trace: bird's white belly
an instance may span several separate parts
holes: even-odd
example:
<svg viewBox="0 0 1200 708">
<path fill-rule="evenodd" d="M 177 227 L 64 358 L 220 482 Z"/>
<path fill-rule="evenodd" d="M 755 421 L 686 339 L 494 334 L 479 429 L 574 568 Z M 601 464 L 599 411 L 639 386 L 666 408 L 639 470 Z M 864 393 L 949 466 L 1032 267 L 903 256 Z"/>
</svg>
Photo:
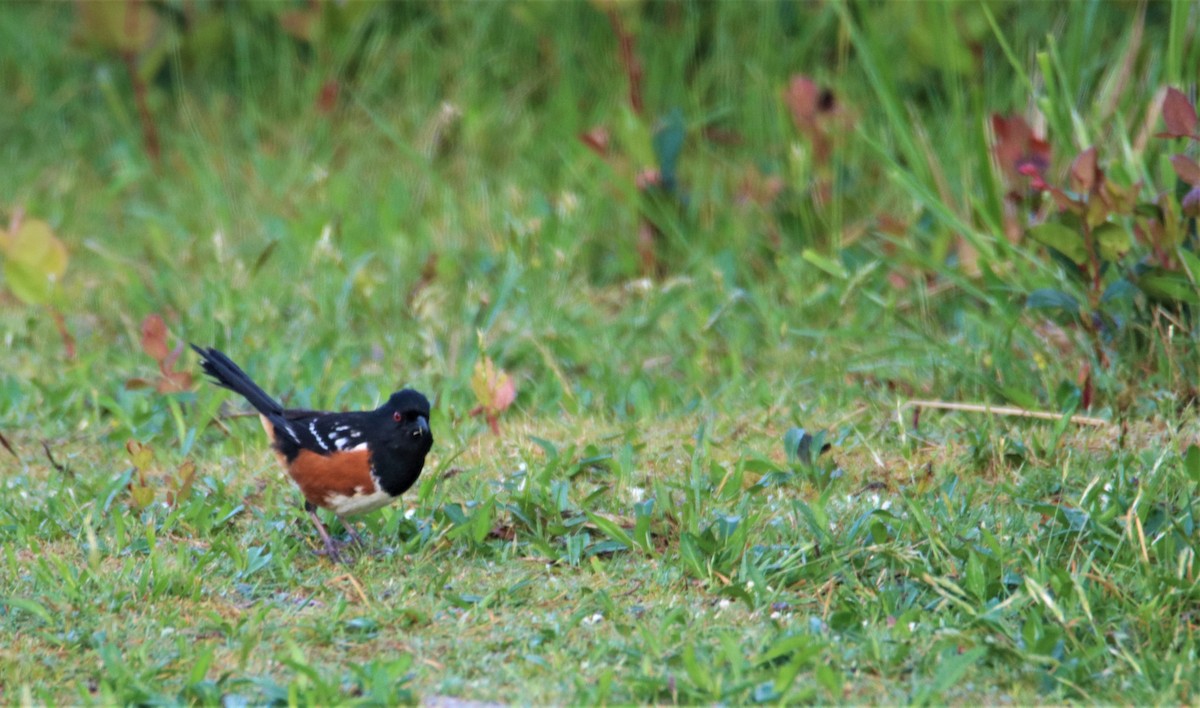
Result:
<svg viewBox="0 0 1200 708">
<path fill-rule="evenodd" d="M 349 516 L 369 512 L 389 505 L 395 498 L 382 490 L 369 494 L 362 493 L 349 496 L 333 493 L 326 498 L 326 507 L 339 516 Z"/>
</svg>

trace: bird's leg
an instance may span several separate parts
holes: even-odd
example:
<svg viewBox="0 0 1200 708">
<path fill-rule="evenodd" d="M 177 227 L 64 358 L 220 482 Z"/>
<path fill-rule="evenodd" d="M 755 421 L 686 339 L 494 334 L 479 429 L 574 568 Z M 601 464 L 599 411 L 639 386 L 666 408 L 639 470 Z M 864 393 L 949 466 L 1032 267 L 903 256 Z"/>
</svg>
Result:
<svg viewBox="0 0 1200 708">
<path fill-rule="evenodd" d="M 318 552 L 319 555 L 325 555 L 335 562 L 341 562 L 341 557 L 336 546 L 327 531 L 324 525 L 317 515 L 315 509 L 311 505 L 306 503 L 306 511 L 314 523 L 324 544 L 324 552 Z"/>
<path fill-rule="evenodd" d="M 355 544 L 357 544 L 360 548 L 365 546 L 365 545 L 362 539 L 357 533 L 353 526 L 343 517 L 339 516 L 339 519 Z"/>
</svg>

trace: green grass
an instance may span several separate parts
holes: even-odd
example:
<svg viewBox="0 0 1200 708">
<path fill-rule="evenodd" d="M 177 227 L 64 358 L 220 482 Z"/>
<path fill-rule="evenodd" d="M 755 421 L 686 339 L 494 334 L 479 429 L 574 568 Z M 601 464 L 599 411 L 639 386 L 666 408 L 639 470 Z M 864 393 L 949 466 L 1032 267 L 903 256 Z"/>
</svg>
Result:
<svg viewBox="0 0 1200 708">
<path fill-rule="evenodd" d="M 16 452 L 0 451 L 0 703 L 397 703 L 456 699 L 519 703 L 926 703 L 1195 702 L 1196 610 L 1196 342 L 1190 312 L 1135 303 L 1130 336 L 1110 342 L 1111 364 L 1101 367 L 1078 329 L 1025 310 L 1025 293 L 1072 282 L 1057 261 L 1003 237 L 1003 185 L 989 163 L 988 115 L 1041 109 L 1059 175 L 1080 148 L 1099 144 L 1109 175 L 1143 179 L 1146 195 L 1173 188 L 1166 141 L 1136 140 L 1157 88 L 1191 81 L 1200 57 L 1187 4 L 1132 4 L 791 4 L 759 3 L 625 5 L 620 11 L 645 69 L 645 116 L 633 113 L 611 25 L 597 4 L 398 4 L 339 19 L 310 47 L 279 30 L 280 5 L 194 6 L 197 24 L 165 33 L 146 94 L 164 146 L 158 165 L 146 155 L 127 71 L 69 5 L 13 5 L 0 14 L 0 84 L 11 87 L 0 115 L 0 212 L 47 220 L 71 252 L 66 275 L 49 305 L 27 305 L 0 288 L 0 431 Z M 287 404 L 336 409 L 374 406 L 404 384 L 431 395 L 435 444 L 424 475 L 401 503 L 360 520 L 369 550 L 344 566 L 314 556 L 317 538 L 252 419 L 228 416 L 244 403 L 205 383 L 171 395 L 125 385 L 158 372 L 140 344 L 144 316 L 164 316 L 172 339 L 220 347 Z M 1081 366 L 1091 363 L 1100 428 L 924 409 L 917 425 L 907 399 L 931 398 L 1081 413 Z M 832 89 L 839 111 L 827 164 L 796 129 L 781 96 L 795 72 Z M 677 107 L 684 120 L 679 196 L 638 192 L 633 175 L 655 165 L 654 130 Z M 495 436 L 473 411 L 472 371 L 484 355 L 515 377 L 519 395 Z M 634 244 L 643 220 L 657 227 L 658 273 L 647 274 Z M 834 444 L 813 461 L 794 454 L 797 427 Z M 578 136 L 598 125 L 610 132 L 612 153 L 602 160 Z M 315 108 L 323 82 L 342 84 L 333 113 Z M 188 462 L 197 470 L 191 493 L 168 504 Z M 58 312 L 77 343 L 71 359 L 53 322 Z M 959 268 L 965 242 L 980 255 L 980 272 Z M 746 196 L 774 176 L 781 182 L 775 198 Z M 127 442 L 143 443 L 154 457 L 137 468 Z M 137 505 L 129 485 L 153 489 L 153 504 Z"/>
</svg>

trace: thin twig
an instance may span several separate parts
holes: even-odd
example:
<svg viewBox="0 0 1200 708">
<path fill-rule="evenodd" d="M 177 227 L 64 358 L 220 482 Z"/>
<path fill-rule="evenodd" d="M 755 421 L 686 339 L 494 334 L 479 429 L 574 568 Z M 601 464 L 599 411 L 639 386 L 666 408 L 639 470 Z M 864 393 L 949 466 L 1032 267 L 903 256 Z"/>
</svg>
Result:
<svg viewBox="0 0 1200 708">
<path fill-rule="evenodd" d="M 154 164 L 158 167 L 161 151 L 157 128 L 147 100 L 148 88 L 146 82 L 139 72 L 137 51 L 131 48 L 120 53 L 130 77 L 134 93 L 134 100 L 142 130 L 145 149 Z M 138 36 L 140 15 L 136 0 L 126 0 L 125 28 L 127 39 L 135 43 Z"/>
<path fill-rule="evenodd" d="M 52 454 L 49 446 L 45 440 L 41 442 L 45 454 L 53 468 L 61 474 L 63 474 L 69 477 L 73 477 L 73 474 L 70 469 L 56 461 Z"/>
<path fill-rule="evenodd" d="M 50 310 L 53 321 L 63 343 L 67 359 L 73 360 L 76 355 L 76 342 L 67 325 L 63 314 L 53 307 Z"/>
<path fill-rule="evenodd" d="M 644 71 L 635 48 L 635 37 L 626 27 L 618 11 L 614 8 L 607 13 L 611 25 L 618 42 L 618 55 L 629 83 L 628 90 L 629 103 L 634 112 L 639 115 L 643 114 L 644 106 L 642 95 L 642 80 Z"/>
<path fill-rule="evenodd" d="M 961 411 L 967 412 L 984 413 L 995 415 L 1033 418 L 1043 420 L 1062 420 L 1063 414 L 1045 411 L 1033 411 L 1017 407 L 1007 406 L 994 406 L 987 404 L 960 403 L 931 400 L 911 400 L 905 402 L 902 407 L 911 407 Z M 1073 424 L 1100 427 L 1114 425 L 1109 421 L 1098 418 L 1079 415 L 1073 415 L 1068 418 Z"/>
<path fill-rule="evenodd" d="M 0 443 L 8 452 L 12 454 L 14 458 L 19 460 L 21 459 L 5 436 L 0 432 Z"/>
<path fill-rule="evenodd" d="M 366 594 L 362 586 L 353 574 L 347 573 L 333 579 L 331 582 L 335 583 L 342 580 L 348 580 L 363 603 L 368 607 L 374 607 Z"/>
</svg>

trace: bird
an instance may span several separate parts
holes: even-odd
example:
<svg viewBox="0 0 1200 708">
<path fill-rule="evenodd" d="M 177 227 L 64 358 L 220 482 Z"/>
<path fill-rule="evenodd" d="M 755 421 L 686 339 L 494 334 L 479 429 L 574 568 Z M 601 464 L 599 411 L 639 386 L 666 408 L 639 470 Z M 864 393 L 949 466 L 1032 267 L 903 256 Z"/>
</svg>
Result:
<svg viewBox="0 0 1200 708">
<path fill-rule="evenodd" d="M 414 484 L 421 473 L 434 440 L 429 424 L 431 407 L 426 395 L 408 388 L 393 393 L 383 405 L 371 411 L 329 412 L 285 408 L 266 393 L 235 363 L 220 350 L 190 345 L 200 355 L 202 368 L 214 383 L 243 396 L 257 411 L 277 459 L 305 497 L 304 508 L 316 526 L 324 547 L 323 555 L 340 562 L 340 553 L 316 512 L 319 507 L 330 511 L 339 518 L 355 543 L 365 545 L 345 518 L 386 507 Z"/>
</svg>

